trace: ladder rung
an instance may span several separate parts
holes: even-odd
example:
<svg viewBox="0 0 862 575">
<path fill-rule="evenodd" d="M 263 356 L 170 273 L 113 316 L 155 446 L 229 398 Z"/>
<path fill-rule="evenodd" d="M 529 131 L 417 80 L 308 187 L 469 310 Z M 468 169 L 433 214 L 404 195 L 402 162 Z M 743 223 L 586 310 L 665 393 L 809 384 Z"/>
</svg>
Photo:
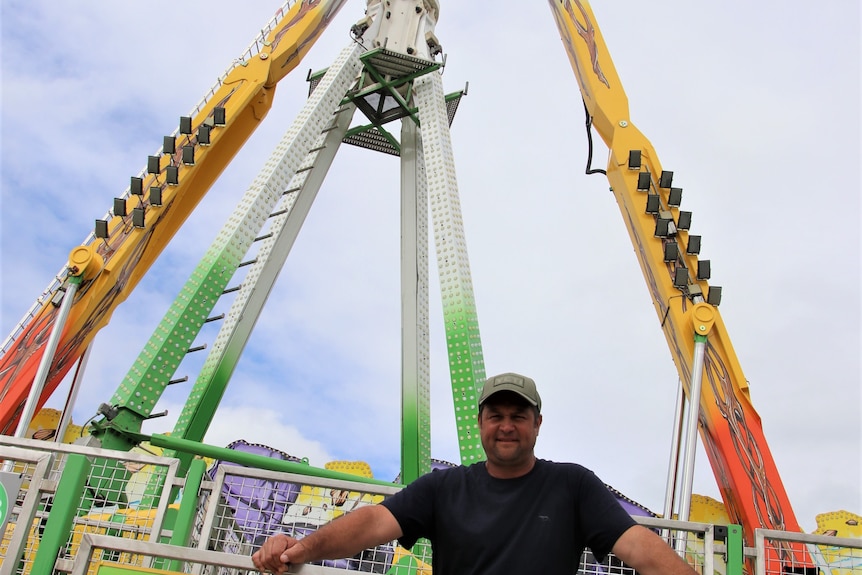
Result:
<svg viewBox="0 0 862 575">
<path fill-rule="evenodd" d="M 222 293 L 223 295 L 237 291 L 241 289 L 241 286 L 238 286 L 234 287 L 225 289 Z"/>
<path fill-rule="evenodd" d="M 206 344 L 203 345 L 191 348 L 188 349 L 187 353 L 191 353 L 199 351 L 206 349 Z"/>
<path fill-rule="evenodd" d="M 187 376 L 183 376 L 185 377 L 177 378 L 179 379 L 170 380 L 167 385 L 172 385 L 185 382 L 188 381 L 189 377 Z"/>
<path fill-rule="evenodd" d="M 224 319 L 225 315 L 224 313 L 220 314 L 220 315 L 207 318 L 204 322 L 204 323 L 208 323 L 219 320 Z"/>
<path fill-rule="evenodd" d="M 257 262 L 257 258 L 255 258 L 253 259 L 245 262 L 241 262 L 238 266 L 238 268 L 239 268 L 256 263 Z"/>
<path fill-rule="evenodd" d="M 284 214 L 288 212 L 290 210 L 288 209 L 283 209 L 278 211 L 274 212 L 269 215 L 270 218 L 279 216 Z"/>
<path fill-rule="evenodd" d="M 272 237 L 273 233 L 269 233 L 262 236 L 256 237 L 253 241 L 255 242 L 266 239 Z"/>
</svg>

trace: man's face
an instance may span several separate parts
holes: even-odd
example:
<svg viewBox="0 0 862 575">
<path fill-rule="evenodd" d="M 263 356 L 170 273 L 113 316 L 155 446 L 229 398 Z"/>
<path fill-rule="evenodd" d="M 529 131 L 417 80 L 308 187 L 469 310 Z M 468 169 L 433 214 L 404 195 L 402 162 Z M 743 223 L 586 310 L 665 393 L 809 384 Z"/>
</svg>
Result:
<svg viewBox="0 0 862 575">
<path fill-rule="evenodd" d="M 480 436 L 487 459 L 489 471 L 505 475 L 510 472 L 517 476 L 522 470 L 531 470 L 534 459 L 533 451 L 542 421 L 541 414 L 537 415 L 534 408 L 521 400 L 509 396 L 508 392 L 500 392 L 486 402 L 479 415 Z"/>
</svg>

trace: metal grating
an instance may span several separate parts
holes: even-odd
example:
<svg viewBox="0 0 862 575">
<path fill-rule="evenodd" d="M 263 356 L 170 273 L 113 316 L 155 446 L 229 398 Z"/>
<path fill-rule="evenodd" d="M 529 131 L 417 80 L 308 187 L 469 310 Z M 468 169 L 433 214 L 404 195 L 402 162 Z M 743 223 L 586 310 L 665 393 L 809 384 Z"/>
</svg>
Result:
<svg viewBox="0 0 862 575">
<path fill-rule="evenodd" d="M 376 127 L 360 133 L 345 137 L 343 141 L 344 143 L 396 156 L 400 156 L 400 152 L 394 147 L 390 141 L 381 134 Z"/>
</svg>

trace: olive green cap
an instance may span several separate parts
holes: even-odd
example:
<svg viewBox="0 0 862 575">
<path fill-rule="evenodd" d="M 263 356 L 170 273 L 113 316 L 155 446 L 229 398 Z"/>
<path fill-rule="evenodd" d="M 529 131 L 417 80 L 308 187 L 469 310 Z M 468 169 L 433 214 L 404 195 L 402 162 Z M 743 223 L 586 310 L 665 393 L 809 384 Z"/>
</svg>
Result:
<svg viewBox="0 0 862 575">
<path fill-rule="evenodd" d="M 511 391 L 516 393 L 525 399 L 530 405 L 534 406 L 541 412 L 541 399 L 533 379 L 516 373 L 506 373 L 487 378 L 484 384 L 479 401 L 480 407 L 490 397 L 494 394 L 501 391 Z"/>
</svg>

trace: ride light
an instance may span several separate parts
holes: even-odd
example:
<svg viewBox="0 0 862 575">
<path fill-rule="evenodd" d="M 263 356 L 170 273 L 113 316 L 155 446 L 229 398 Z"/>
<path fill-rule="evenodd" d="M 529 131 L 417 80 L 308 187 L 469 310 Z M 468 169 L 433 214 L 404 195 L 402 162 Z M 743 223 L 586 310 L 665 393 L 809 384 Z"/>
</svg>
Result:
<svg viewBox="0 0 862 575">
<path fill-rule="evenodd" d="M 686 254 L 691 255 L 696 255 L 700 253 L 701 245 L 701 236 L 697 235 L 690 235 L 688 238 L 688 242 L 686 248 Z"/>
<path fill-rule="evenodd" d="M 207 125 L 202 125 L 198 127 L 197 138 L 197 143 L 201 145 L 210 145 L 210 135 L 211 127 Z"/>
<path fill-rule="evenodd" d="M 682 192 L 682 188 L 674 188 L 670 188 L 668 203 L 671 206 L 678 207 L 681 203 Z"/>
<path fill-rule="evenodd" d="M 708 291 L 707 298 L 707 303 L 714 306 L 718 307 L 721 301 L 722 288 L 718 286 L 710 286 Z"/>
<path fill-rule="evenodd" d="M 674 287 L 681 289 L 687 286 L 689 277 L 688 269 L 682 266 L 678 266 L 675 271 L 674 276 L 673 283 Z"/>
<path fill-rule="evenodd" d="M 710 279 L 711 275 L 711 264 L 710 260 L 698 260 L 697 269 L 697 280 L 706 280 Z"/>
<path fill-rule="evenodd" d="M 141 196 L 143 195 L 143 179 L 138 177 L 131 177 L 130 184 L 130 194 Z"/>
<path fill-rule="evenodd" d="M 631 150 L 629 154 L 628 164 L 628 168 L 632 170 L 639 170 L 641 166 L 641 150 Z"/>
<path fill-rule="evenodd" d="M 692 213 L 688 211 L 680 211 L 678 217 L 676 226 L 680 230 L 686 230 L 690 229 Z"/>
<path fill-rule="evenodd" d="M 195 150 L 194 146 L 187 145 L 182 147 L 182 160 L 183 164 L 188 165 L 194 165 L 195 161 L 194 154 Z"/>
<path fill-rule="evenodd" d="M 148 156 L 147 167 L 147 173 L 152 174 L 160 174 L 160 156 Z"/>
<path fill-rule="evenodd" d="M 154 186 L 150 187 L 149 194 L 149 201 L 150 205 L 155 206 L 162 206 L 162 191 L 160 187 Z"/>
<path fill-rule="evenodd" d="M 655 214 L 659 213 L 660 209 L 660 199 L 658 195 L 654 194 L 647 195 L 646 209 L 646 213 Z"/>
<path fill-rule="evenodd" d="M 115 216 L 124 217 L 127 215 L 126 207 L 126 203 L 125 199 L 121 198 L 114 198 L 113 209 L 113 213 Z"/>
<path fill-rule="evenodd" d="M 163 154 L 171 155 L 175 153 L 176 149 L 176 138 L 173 136 L 163 136 L 163 145 L 162 150 Z"/>
<path fill-rule="evenodd" d="M 226 111 L 224 107 L 215 107 L 213 110 L 213 124 L 216 126 L 224 126 L 226 123 Z"/>
<path fill-rule="evenodd" d="M 137 207 L 132 209 L 132 222 L 134 227 L 141 228 L 145 228 L 145 209 L 142 207 Z"/>
<path fill-rule="evenodd" d="M 651 178 L 651 174 L 648 172 L 640 172 L 638 176 L 637 189 L 640 191 L 648 191 L 650 188 Z"/>
<path fill-rule="evenodd" d="M 166 183 L 170 185 L 178 185 L 178 166 L 167 166 L 166 171 Z"/>
<path fill-rule="evenodd" d="M 180 121 L 179 130 L 181 134 L 188 135 L 192 135 L 192 118 L 184 116 L 179 119 Z"/>
<path fill-rule="evenodd" d="M 96 219 L 95 222 L 95 237 L 101 239 L 106 239 L 109 237 L 108 230 L 108 223 L 106 220 Z"/>
<path fill-rule="evenodd" d="M 679 256 L 679 248 L 677 242 L 673 241 L 669 241 L 664 244 L 664 261 L 667 262 L 676 261 Z"/>
<path fill-rule="evenodd" d="M 663 170 L 661 173 L 659 186 L 662 188 L 670 188 L 672 184 L 673 176 L 673 171 L 667 171 Z"/>
</svg>

